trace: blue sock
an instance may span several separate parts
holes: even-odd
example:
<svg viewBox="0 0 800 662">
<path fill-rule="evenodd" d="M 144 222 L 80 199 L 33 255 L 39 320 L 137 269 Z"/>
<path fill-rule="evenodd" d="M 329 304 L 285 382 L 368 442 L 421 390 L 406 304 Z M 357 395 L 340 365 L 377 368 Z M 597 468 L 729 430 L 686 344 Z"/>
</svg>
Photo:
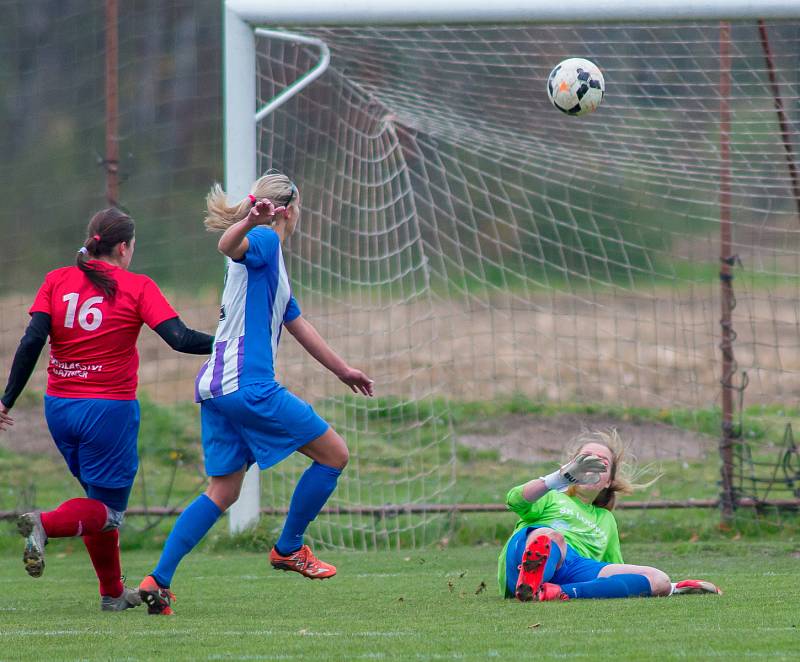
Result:
<svg viewBox="0 0 800 662">
<path fill-rule="evenodd" d="M 591 581 L 566 584 L 561 585 L 562 591 L 568 595 L 570 599 L 576 599 L 623 598 L 636 596 L 643 597 L 651 597 L 651 590 L 649 580 L 644 575 L 634 574 L 619 574 L 595 579 Z"/>
<path fill-rule="evenodd" d="M 159 585 L 168 589 L 178 565 L 184 556 L 189 553 L 212 527 L 222 513 L 218 506 L 205 494 L 201 494 L 189 505 L 179 517 L 167 539 L 157 566 L 151 574 Z"/>
<path fill-rule="evenodd" d="M 542 582 L 549 582 L 555 573 L 559 562 L 561 558 L 561 551 L 558 545 L 551 539 L 550 552 L 543 574 Z"/>
<path fill-rule="evenodd" d="M 314 461 L 303 474 L 298 482 L 294 491 L 283 530 L 275 546 L 279 554 L 286 556 L 298 550 L 303 544 L 303 535 L 310 522 L 313 521 L 335 489 L 341 470 Z"/>
</svg>

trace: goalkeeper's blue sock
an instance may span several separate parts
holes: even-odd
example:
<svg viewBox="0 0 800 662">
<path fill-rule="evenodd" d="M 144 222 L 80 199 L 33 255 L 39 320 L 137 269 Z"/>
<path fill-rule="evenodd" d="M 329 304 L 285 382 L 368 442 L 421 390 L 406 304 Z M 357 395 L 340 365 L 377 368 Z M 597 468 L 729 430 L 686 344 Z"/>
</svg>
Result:
<svg viewBox="0 0 800 662">
<path fill-rule="evenodd" d="M 644 575 L 634 574 L 619 574 L 595 579 L 591 581 L 565 584 L 560 585 L 562 590 L 570 599 L 622 598 L 635 596 L 644 597 L 651 597 L 651 589 L 649 581 Z"/>
<path fill-rule="evenodd" d="M 547 562 L 544 569 L 542 579 L 542 583 L 550 581 L 557 569 L 558 563 L 561 558 L 561 551 L 558 545 L 551 538 L 550 545 L 550 551 Z"/>
<path fill-rule="evenodd" d="M 298 482 L 292 497 L 289 510 L 283 530 L 275 546 L 278 553 L 283 556 L 287 556 L 300 549 L 303 543 L 303 536 L 309 524 L 318 514 L 336 487 L 338 478 L 342 471 L 336 468 L 321 464 L 314 461 L 303 474 Z"/>
<path fill-rule="evenodd" d="M 179 517 L 167 539 L 157 566 L 151 574 L 161 588 L 169 588 L 171 582 L 178 565 L 184 556 L 190 552 L 213 526 L 222 513 L 219 507 L 205 494 L 201 494 L 189 505 Z"/>
</svg>

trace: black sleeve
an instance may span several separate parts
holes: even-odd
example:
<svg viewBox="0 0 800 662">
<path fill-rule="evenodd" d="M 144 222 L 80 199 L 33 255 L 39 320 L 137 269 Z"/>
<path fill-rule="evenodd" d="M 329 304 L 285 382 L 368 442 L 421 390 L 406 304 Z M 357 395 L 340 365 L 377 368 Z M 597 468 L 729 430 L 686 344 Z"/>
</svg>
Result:
<svg viewBox="0 0 800 662">
<path fill-rule="evenodd" d="M 202 332 L 187 328 L 178 316 L 165 321 L 155 327 L 154 331 L 174 350 L 189 354 L 207 355 L 211 353 L 214 337 Z"/>
<path fill-rule="evenodd" d="M 12 408 L 28 381 L 33 372 L 39 357 L 48 337 L 51 326 L 51 318 L 49 314 L 41 312 L 34 312 L 25 333 L 20 342 L 13 361 L 7 385 L 4 394 L 0 400 L 8 409 Z"/>
</svg>

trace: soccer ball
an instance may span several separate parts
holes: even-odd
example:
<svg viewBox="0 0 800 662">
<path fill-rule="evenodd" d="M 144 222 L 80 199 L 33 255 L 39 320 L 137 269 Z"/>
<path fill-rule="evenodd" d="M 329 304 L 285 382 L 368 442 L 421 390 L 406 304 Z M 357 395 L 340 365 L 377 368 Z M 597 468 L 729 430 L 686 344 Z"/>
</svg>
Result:
<svg viewBox="0 0 800 662">
<path fill-rule="evenodd" d="M 583 115 L 594 111 L 600 104 L 604 96 L 605 84 L 602 72 L 593 62 L 580 58 L 570 58 L 561 62 L 553 69 L 548 78 L 547 85 L 548 96 L 552 104 L 561 111 L 569 115 Z"/>
</svg>

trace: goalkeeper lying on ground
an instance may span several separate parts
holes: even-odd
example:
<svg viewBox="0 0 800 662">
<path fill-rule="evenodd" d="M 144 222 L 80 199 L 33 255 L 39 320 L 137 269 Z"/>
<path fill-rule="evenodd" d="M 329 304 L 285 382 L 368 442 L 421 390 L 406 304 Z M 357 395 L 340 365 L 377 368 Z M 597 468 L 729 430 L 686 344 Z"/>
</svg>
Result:
<svg viewBox="0 0 800 662">
<path fill-rule="evenodd" d="M 628 474 L 631 468 L 622 461 L 623 446 L 616 431 L 606 432 L 586 432 L 577 439 L 577 450 L 566 464 L 555 472 L 511 489 L 506 498 L 507 506 L 521 517 L 499 557 L 498 576 L 501 593 L 506 597 L 527 601 L 566 600 L 580 598 L 616 598 L 638 596 L 666 596 L 675 593 L 720 593 L 716 586 L 707 581 L 687 580 L 673 584 L 664 572 L 652 567 L 625 564 L 622 559 L 616 520 L 612 513 L 617 493 L 630 494 L 636 488 L 648 485 L 634 485 Z"/>
</svg>

